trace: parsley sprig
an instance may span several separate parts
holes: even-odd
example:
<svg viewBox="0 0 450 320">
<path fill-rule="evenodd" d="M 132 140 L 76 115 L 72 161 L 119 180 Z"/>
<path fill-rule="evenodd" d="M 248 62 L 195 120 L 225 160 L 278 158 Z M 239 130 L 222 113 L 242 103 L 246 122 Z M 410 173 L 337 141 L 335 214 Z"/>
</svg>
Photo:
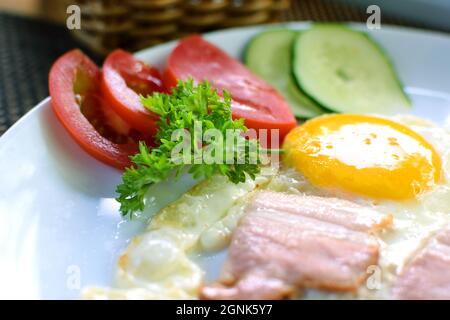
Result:
<svg viewBox="0 0 450 320">
<path fill-rule="evenodd" d="M 231 112 L 231 98 L 228 92 L 224 91 L 221 98 L 206 80 L 195 86 L 191 78 L 185 81 L 180 81 L 171 94 L 157 93 L 141 98 L 143 105 L 160 117 L 156 136 L 157 146 L 150 150 L 142 141 L 139 145 L 139 153 L 131 157 L 133 165 L 124 172 L 121 184 L 117 186 L 116 191 L 119 195 L 120 210 L 123 216 L 132 216 L 135 212 L 144 210 L 146 193 L 151 185 L 166 180 L 171 176 L 177 177 L 187 171 L 196 179 L 208 178 L 215 174 L 221 174 L 226 176 L 234 183 L 244 182 L 247 175 L 254 179 L 256 174 L 260 171 L 261 160 L 259 156 L 260 145 L 257 139 L 244 139 L 240 133 L 247 131 L 243 119 L 233 120 Z M 218 163 L 208 163 L 195 161 L 200 151 L 213 147 L 213 156 L 216 147 L 223 147 L 224 142 L 212 140 L 207 143 L 196 138 L 195 121 L 200 121 L 204 129 L 217 129 L 225 138 L 227 129 L 231 129 L 238 133 L 233 139 L 240 144 L 241 148 L 230 149 L 226 147 L 216 150 L 223 150 L 223 160 L 231 156 L 232 161 L 225 161 Z M 180 141 L 172 139 L 174 133 L 181 129 L 191 137 L 191 150 L 188 163 L 172 157 L 172 152 Z"/>
</svg>

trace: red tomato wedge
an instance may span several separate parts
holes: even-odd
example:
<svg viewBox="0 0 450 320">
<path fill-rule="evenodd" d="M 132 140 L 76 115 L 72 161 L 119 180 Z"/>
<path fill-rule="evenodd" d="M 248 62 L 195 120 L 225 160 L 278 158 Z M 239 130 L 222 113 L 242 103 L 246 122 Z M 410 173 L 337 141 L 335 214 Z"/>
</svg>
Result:
<svg viewBox="0 0 450 320">
<path fill-rule="evenodd" d="M 197 82 L 208 80 L 219 92 L 225 89 L 229 91 L 233 100 L 232 112 L 234 118 L 244 118 L 246 127 L 257 129 L 280 129 L 280 141 L 296 124 L 296 120 L 283 97 L 272 87 L 267 83 L 250 72 L 246 67 L 219 48 L 208 42 L 198 35 L 183 38 L 169 56 L 164 74 L 164 82 L 167 88 L 175 86 L 178 80 L 183 80 L 191 76 Z"/>
<path fill-rule="evenodd" d="M 80 146 L 91 155 L 101 161 L 112 166 L 122 169 L 130 165 L 129 156 L 137 152 L 137 143 L 131 143 L 127 137 L 130 127 L 120 118 L 108 109 L 99 93 L 100 72 L 97 66 L 85 55 L 80 50 L 76 49 L 61 56 L 53 65 L 49 74 L 49 89 L 52 100 L 52 105 L 57 117 L 69 133 Z M 115 142 L 125 142 L 120 144 Z"/>
<path fill-rule="evenodd" d="M 165 92 L 162 82 L 160 74 L 158 70 L 138 60 L 131 54 L 118 48 L 107 56 L 103 66 L 101 89 L 104 97 L 118 115 L 134 128 L 146 134 L 154 135 L 157 128 L 156 123 L 158 118 L 148 110 L 144 108 L 140 101 L 139 93 L 145 96 L 157 91 L 160 92 Z"/>
</svg>

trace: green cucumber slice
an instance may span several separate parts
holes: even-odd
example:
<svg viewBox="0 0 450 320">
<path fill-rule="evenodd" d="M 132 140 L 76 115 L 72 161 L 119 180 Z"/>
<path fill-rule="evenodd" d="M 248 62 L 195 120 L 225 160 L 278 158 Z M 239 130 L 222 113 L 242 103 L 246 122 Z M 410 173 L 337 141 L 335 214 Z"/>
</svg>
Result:
<svg viewBox="0 0 450 320">
<path fill-rule="evenodd" d="M 246 48 L 244 56 L 244 62 L 250 70 L 261 77 L 280 91 L 287 101 L 294 115 L 299 118 L 309 118 L 317 116 L 325 112 L 319 106 L 302 92 L 298 87 L 293 77 L 291 65 L 292 45 L 297 33 L 296 31 L 285 29 L 276 29 L 263 32 L 255 36 L 249 43 Z"/>
<path fill-rule="evenodd" d="M 407 111 L 411 105 L 409 98 L 407 97 L 390 61 L 386 55 L 381 49 L 367 34 L 352 30 L 342 25 L 332 24 L 316 24 L 311 28 L 300 33 L 294 41 L 293 49 L 294 53 L 293 71 L 296 81 L 303 91 L 323 107 L 337 112 L 394 114 Z"/>
</svg>

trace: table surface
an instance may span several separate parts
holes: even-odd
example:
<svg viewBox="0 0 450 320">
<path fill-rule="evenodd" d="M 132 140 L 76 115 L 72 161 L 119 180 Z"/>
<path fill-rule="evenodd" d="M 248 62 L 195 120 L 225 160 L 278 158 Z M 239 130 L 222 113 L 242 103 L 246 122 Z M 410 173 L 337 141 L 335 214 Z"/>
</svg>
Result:
<svg viewBox="0 0 450 320">
<path fill-rule="evenodd" d="M 0 12 L 0 135 L 4 133 L 9 127 L 34 106 L 48 95 L 47 80 L 49 69 L 56 58 L 65 52 L 78 46 L 82 49 L 98 63 L 101 59 L 71 37 L 68 31 L 64 26 L 33 18 L 29 18 L 3 12 Z M 367 15 L 364 8 L 323 0 L 292 0 L 291 9 L 285 13 L 283 19 L 287 21 L 300 20 L 325 21 L 366 21 Z M 383 15 L 381 23 L 411 26 L 431 29 L 430 26 L 417 24 L 410 21 L 390 16 Z"/>
</svg>

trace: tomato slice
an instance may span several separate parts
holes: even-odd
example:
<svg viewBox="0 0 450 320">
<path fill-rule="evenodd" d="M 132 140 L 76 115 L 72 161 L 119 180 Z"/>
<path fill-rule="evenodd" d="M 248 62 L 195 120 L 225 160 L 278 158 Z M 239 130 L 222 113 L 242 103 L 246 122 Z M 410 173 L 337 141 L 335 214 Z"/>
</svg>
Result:
<svg viewBox="0 0 450 320">
<path fill-rule="evenodd" d="M 191 76 L 197 82 L 208 80 L 219 92 L 225 89 L 230 92 L 233 99 L 232 112 L 234 118 L 244 118 L 247 127 L 257 129 L 280 129 L 280 141 L 296 124 L 296 120 L 283 97 L 272 87 L 267 83 L 253 74 L 242 64 L 217 47 L 197 35 L 193 35 L 183 39 L 179 43 L 169 56 L 164 74 L 164 82 L 167 88 L 174 87 L 179 79 L 183 80 Z"/>
<path fill-rule="evenodd" d="M 131 128 L 119 117 L 109 110 L 99 93 L 99 85 L 101 74 L 97 66 L 85 55 L 80 50 L 76 49 L 63 55 L 55 62 L 50 71 L 49 78 L 49 89 L 52 100 L 52 105 L 57 117 L 69 133 L 80 146 L 92 156 L 105 163 L 121 169 L 125 168 L 131 164 L 129 156 L 137 152 L 137 144 L 128 138 Z"/>
<path fill-rule="evenodd" d="M 141 105 L 139 94 L 148 95 L 156 91 L 161 92 L 165 91 L 162 82 L 160 74 L 158 70 L 136 59 L 129 53 L 120 49 L 117 49 L 107 56 L 103 66 L 101 89 L 105 98 L 118 115 L 133 127 L 142 132 L 153 136 L 157 129 L 156 122 L 159 118 Z"/>
</svg>

